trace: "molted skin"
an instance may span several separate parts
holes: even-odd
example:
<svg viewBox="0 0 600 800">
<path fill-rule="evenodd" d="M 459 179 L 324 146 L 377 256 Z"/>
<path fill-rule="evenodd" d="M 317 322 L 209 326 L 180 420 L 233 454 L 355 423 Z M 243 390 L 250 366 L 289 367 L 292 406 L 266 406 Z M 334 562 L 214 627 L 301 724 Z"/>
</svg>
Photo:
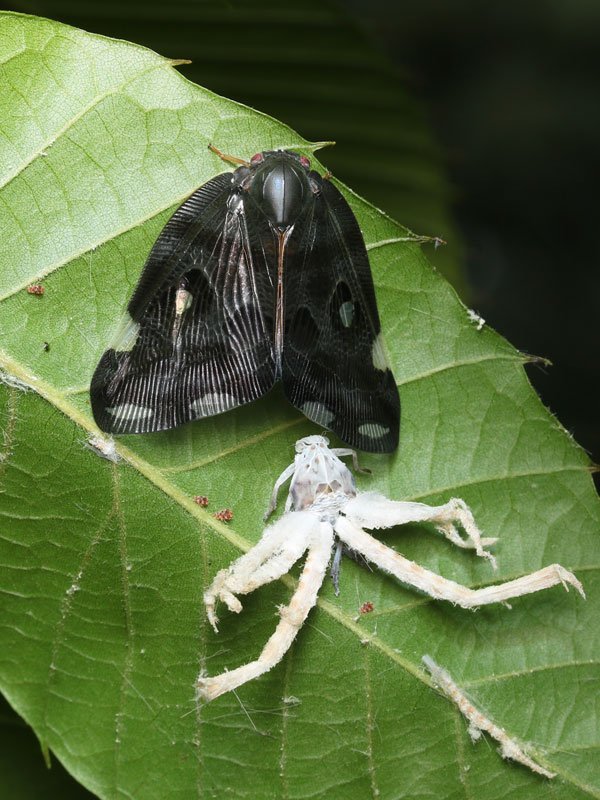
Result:
<svg viewBox="0 0 600 800">
<path fill-rule="evenodd" d="M 353 474 L 329 447 L 329 442 L 326 437 L 315 435 L 299 440 L 296 444 L 297 453 L 294 462 L 295 469 L 290 485 L 291 509 L 297 511 L 310 507 L 320 512 L 323 520 L 335 518 L 349 499 L 356 496 L 356 487 Z"/>
<path fill-rule="evenodd" d="M 322 436 L 310 436 L 296 441 L 296 458 L 276 480 L 267 515 L 275 509 L 278 490 L 291 478 L 284 516 L 265 529 L 260 541 L 227 568 L 220 570 L 204 594 L 207 617 L 217 632 L 216 604 L 220 601 L 236 614 L 243 610 L 239 597 L 282 577 L 306 551 L 306 561 L 289 604 L 279 607 L 280 621 L 257 659 L 234 669 L 211 677 L 201 672 L 197 681 L 198 696 L 207 702 L 267 672 L 280 662 L 314 605 L 334 552 L 332 570 L 336 594 L 340 558 L 345 547 L 406 585 L 411 586 L 435 599 L 448 601 L 466 609 L 505 601 L 561 584 L 567 589 L 570 584 L 585 597 L 581 584 L 574 575 L 559 564 L 554 564 L 508 582 L 471 589 L 421 567 L 380 542 L 363 529 L 389 528 L 410 523 L 429 523 L 454 546 L 472 550 L 495 567 L 495 559 L 487 549 L 497 539 L 483 537 L 468 506 L 460 498 L 451 498 L 445 505 L 433 506 L 411 501 L 395 501 L 371 492 L 357 493 L 352 475 L 338 456 L 352 456 L 357 469 L 356 454 L 350 449 L 330 449 L 328 440 Z M 500 729 L 490 723 L 462 696 L 449 677 L 427 655 L 424 660 L 435 679 L 465 714 L 473 727 L 491 732 L 502 744 L 504 754 L 534 768 L 533 762 L 524 760 Z"/>
</svg>

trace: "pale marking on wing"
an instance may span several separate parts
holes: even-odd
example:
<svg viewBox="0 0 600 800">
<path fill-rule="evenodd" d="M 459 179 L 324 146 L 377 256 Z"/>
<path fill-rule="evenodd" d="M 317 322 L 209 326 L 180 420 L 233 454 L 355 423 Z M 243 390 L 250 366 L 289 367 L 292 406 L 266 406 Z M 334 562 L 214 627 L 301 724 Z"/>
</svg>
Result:
<svg viewBox="0 0 600 800">
<path fill-rule="evenodd" d="M 321 403 L 312 401 L 307 401 L 300 409 L 304 415 L 316 424 L 328 427 L 335 417 L 334 413 L 327 409 L 325 405 Z"/>
<path fill-rule="evenodd" d="M 355 307 L 353 301 L 347 301 L 342 303 L 339 309 L 339 315 L 343 325 L 347 328 L 351 326 L 354 319 L 354 315 Z"/>
<path fill-rule="evenodd" d="M 181 317 L 191 306 L 193 298 L 192 294 L 184 288 L 180 288 L 176 291 L 175 306 L 175 310 L 176 316 Z"/>
<path fill-rule="evenodd" d="M 208 393 L 196 399 L 190 405 L 190 409 L 194 412 L 206 416 L 210 416 L 218 414 L 239 405 L 239 401 L 234 397 L 228 394 Z"/>
<path fill-rule="evenodd" d="M 397 382 L 398 389 L 412 384 L 431 376 L 454 368 L 467 367 L 491 361 L 507 361 L 523 365 L 529 363 L 530 359 L 518 353 L 513 354 L 503 355 L 494 354 L 470 359 L 465 359 L 450 363 L 445 363 L 424 372 L 413 375 Z M 62 390 L 64 396 L 75 396 L 79 394 L 85 394 L 89 393 L 89 383 L 82 386 L 70 386 Z"/>
<path fill-rule="evenodd" d="M 388 361 L 383 345 L 382 336 L 380 332 L 373 343 L 372 350 L 372 362 L 374 367 L 378 370 L 385 371 L 389 368 Z"/>
<path fill-rule="evenodd" d="M 151 418 L 154 414 L 154 410 L 151 408 L 128 403 L 106 408 L 107 413 L 111 414 L 115 419 L 120 420 L 133 421 Z"/>
<path fill-rule="evenodd" d="M 387 435 L 390 431 L 390 427 L 375 423 L 370 422 L 362 424 L 358 427 L 358 433 L 363 436 L 373 439 L 381 438 Z"/>
<path fill-rule="evenodd" d="M 192 306 L 193 297 L 191 293 L 187 291 L 184 287 L 180 286 L 177 290 L 175 300 L 175 317 L 173 321 L 172 334 L 171 332 L 172 342 L 177 345 L 179 338 L 184 314 Z"/>
<path fill-rule="evenodd" d="M 118 330 L 113 339 L 113 350 L 120 352 L 130 352 L 136 344 L 140 328 L 140 324 L 135 322 L 127 312 Z"/>
</svg>

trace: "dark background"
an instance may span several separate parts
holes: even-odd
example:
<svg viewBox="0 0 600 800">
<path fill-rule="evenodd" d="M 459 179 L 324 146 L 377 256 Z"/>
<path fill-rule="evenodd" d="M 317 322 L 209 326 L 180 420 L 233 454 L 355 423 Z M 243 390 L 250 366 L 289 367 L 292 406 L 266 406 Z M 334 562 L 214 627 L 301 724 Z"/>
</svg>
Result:
<svg viewBox="0 0 600 800">
<path fill-rule="evenodd" d="M 370 31 L 372 38 L 409 74 L 414 93 L 426 104 L 427 113 L 441 147 L 453 191 L 452 211 L 462 234 L 471 305 L 493 326 L 521 350 L 549 358 L 554 364 L 546 370 L 529 368 L 530 377 L 544 401 L 596 461 L 600 459 L 597 388 L 599 381 L 600 266 L 598 182 L 600 173 L 600 2 L 529 0 L 519 3 L 481 3 L 476 0 L 453 0 L 452 4 L 430 0 L 403 0 L 395 4 L 379 0 L 345 0 Z"/>
<path fill-rule="evenodd" d="M 296 0 L 288 4 L 273 0 L 103 0 L 15 0 L 6 7 L 64 21 L 85 29 L 142 43 L 169 57 L 193 59 L 181 72 L 206 87 L 280 118 L 310 139 L 337 139 L 337 146 L 319 155 L 341 180 L 417 232 L 444 236 L 448 243 L 443 254 L 429 249 L 427 255 L 454 283 L 465 301 L 520 350 L 552 360 L 554 367 L 528 367 L 530 377 L 545 403 L 597 462 L 600 458 L 600 427 L 597 421 L 597 402 L 600 293 L 597 181 L 600 174 L 600 4 L 595 0 L 535 0 L 483 3 L 478 0 Z"/>
</svg>

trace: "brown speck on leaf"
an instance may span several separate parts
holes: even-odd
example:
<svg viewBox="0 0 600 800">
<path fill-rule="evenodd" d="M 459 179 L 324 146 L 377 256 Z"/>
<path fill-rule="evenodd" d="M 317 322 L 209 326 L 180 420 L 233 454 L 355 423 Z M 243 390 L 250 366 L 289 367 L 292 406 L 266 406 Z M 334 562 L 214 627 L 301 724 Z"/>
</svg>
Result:
<svg viewBox="0 0 600 800">
<path fill-rule="evenodd" d="M 198 505 L 203 508 L 207 507 L 209 502 L 208 498 L 209 497 L 197 495 L 199 496 L 194 496 L 193 501 Z"/>
<path fill-rule="evenodd" d="M 368 601 L 364 603 L 363 603 L 360 608 L 359 610 L 361 614 L 366 614 L 371 612 L 374 610 L 374 606 L 372 602 Z"/>
<path fill-rule="evenodd" d="M 45 290 L 44 286 L 40 284 L 32 284 L 27 287 L 27 293 L 34 295 L 41 296 L 44 294 Z"/>
<path fill-rule="evenodd" d="M 233 512 L 229 509 L 223 509 L 218 511 L 213 514 L 213 517 L 218 520 L 224 522 L 230 522 L 233 518 Z"/>
</svg>

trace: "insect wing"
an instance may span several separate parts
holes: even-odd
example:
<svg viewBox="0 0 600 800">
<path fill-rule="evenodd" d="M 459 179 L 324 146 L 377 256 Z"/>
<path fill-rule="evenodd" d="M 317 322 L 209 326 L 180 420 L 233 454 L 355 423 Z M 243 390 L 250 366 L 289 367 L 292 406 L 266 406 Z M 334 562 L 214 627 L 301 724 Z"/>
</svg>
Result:
<svg viewBox="0 0 600 800">
<path fill-rule="evenodd" d="M 392 452 L 398 445 L 400 406 L 397 387 L 383 350 L 375 295 L 366 248 L 355 216 L 337 188 L 313 171 L 311 177 L 317 191 L 289 237 L 285 258 L 285 328 L 282 375 L 285 394 L 289 400 L 311 420 L 333 431 L 345 442 L 358 449 L 373 452 Z"/>
<path fill-rule="evenodd" d="M 250 243 L 243 198 L 230 172 L 213 178 L 193 194 L 172 216 L 152 249 L 113 346 L 104 353 L 93 376 L 90 392 L 94 418 L 101 429 L 115 433 L 141 433 L 167 429 L 201 417 L 217 414 L 262 396 L 274 384 L 275 374 L 272 340 L 272 305 L 273 289 L 267 263 L 255 264 L 264 257 L 263 251 Z"/>
</svg>

